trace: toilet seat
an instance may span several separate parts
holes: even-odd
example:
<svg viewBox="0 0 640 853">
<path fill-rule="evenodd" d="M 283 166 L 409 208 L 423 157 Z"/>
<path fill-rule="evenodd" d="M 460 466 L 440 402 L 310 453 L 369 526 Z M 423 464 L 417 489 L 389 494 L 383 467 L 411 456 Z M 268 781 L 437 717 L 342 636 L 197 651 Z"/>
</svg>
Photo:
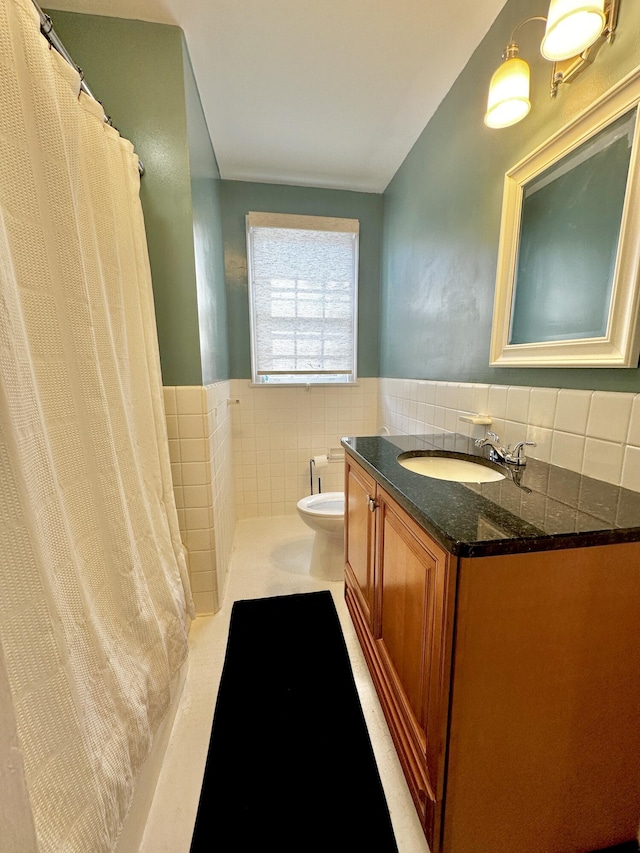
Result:
<svg viewBox="0 0 640 853">
<path fill-rule="evenodd" d="M 312 516 L 340 518 L 344 516 L 345 506 L 345 498 L 343 492 L 327 492 L 315 495 L 311 495 L 303 498 L 298 501 L 298 508 Z"/>
</svg>

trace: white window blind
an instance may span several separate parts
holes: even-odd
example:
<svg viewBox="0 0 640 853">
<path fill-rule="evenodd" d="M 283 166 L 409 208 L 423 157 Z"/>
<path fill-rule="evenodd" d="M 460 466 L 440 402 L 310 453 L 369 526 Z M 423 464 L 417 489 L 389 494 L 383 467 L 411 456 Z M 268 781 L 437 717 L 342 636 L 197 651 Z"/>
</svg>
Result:
<svg viewBox="0 0 640 853">
<path fill-rule="evenodd" d="M 253 382 L 261 384 L 353 383 L 356 378 L 357 282 L 359 225 L 358 220 L 251 212 L 247 216 L 247 240 Z"/>
</svg>

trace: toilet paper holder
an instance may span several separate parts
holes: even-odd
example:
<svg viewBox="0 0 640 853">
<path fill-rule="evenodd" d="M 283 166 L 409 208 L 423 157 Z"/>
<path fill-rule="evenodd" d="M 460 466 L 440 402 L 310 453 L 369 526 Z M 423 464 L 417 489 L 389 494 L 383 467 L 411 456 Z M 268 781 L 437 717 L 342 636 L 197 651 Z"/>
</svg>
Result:
<svg viewBox="0 0 640 853">
<path fill-rule="evenodd" d="M 313 478 L 314 468 L 321 470 L 330 463 L 335 462 L 344 461 L 344 452 L 338 448 L 331 448 L 327 454 L 322 454 L 311 457 L 309 461 L 310 494 L 314 495 L 313 486 Z M 322 493 L 321 484 L 321 476 L 318 474 L 318 493 Z"/>
</svg>

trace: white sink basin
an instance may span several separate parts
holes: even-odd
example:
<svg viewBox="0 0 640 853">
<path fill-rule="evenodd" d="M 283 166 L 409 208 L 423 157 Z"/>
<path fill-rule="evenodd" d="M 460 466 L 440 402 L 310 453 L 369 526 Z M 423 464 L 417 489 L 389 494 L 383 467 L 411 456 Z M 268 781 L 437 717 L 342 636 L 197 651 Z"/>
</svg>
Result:
<svg viewBox="0 0 640 853">
<path fill-rule="evenodd" d="M 471 483 L 482 483 L 500 481 L 506 476 L 495 468 L 475 462 L 452 457 L 440 456 L 410 456 L 404 458 L 398 457 L 399 464 L 409 470 L 422 475 L 442 480 Z"/>
</svg>

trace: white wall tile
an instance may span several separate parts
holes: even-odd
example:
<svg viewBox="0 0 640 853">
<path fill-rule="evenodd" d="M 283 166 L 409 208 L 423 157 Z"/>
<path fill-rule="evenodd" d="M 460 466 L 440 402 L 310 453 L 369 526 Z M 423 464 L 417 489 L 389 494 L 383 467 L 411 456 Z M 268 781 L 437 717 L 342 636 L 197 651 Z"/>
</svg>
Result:
<svg viewBox="0 0 640 853">
<path fill-rule="evenodd" d="M 586 432 L 588 436 L 616 442 L 624 442 L 628 434 L 632 407 L 635 398 L 635 394 L 597 391 L 592 395 Z"/>
<path fill-rule="evenodd" d="M 210 513 L 209 508 L 187 508 L 184 510 L 185 520 L 185 525 L 190 529 L 202 529 L 207 527 L 211 524 L 210 517 Z"/>
<path fill-rule="evenodd" d="M 490 385 L 488 391 L 488 414 L 493 418 L 500 419 L 504 419 L 506 416 L 507 394 L 508 390 L 507 386 L 495 385 Z"/>
<path fill-rule="evenodd" d="M 591 399 L 593 392 L 584 390 L 566 389 L 561 389 L 558 394 L 554 424 L 554 429 L 573 434 L 585 435 L 587 424 Z"/>
<path fill-rule="evenodd" d="M 527 426 L 526 440 L 535 442 L 536 447 L 525 447 L 526 456 L 548 463 L 551 461 L 551 453 L 553 434 L 553 430 L 543 427 L 530 424 Z"/>
<path fill-rule="evenodd" d="M 457 407 L 459 411 L 469 412 L 473 412 L 473 385 L 469 383 L 461 383 L 459 386 L 459 390 L 457 402 Z"/>
<path fill-rule="evenodd" d="M 445 393 L 445 404 L 447 408 L 458 410 L 459 404 L 458 402 L 459 398 L 459 391 L 460 385 L 456 382 L 448 382 Z"/>
<path fill-rule="evenodd" d="M 626 446 L 623 463 L 623 467 L 621 481 L 621 485 L 626 488 L 636 491 L 640 491 L 640 447 L 632 446 Z"/>
<path fill-rule="evenodd" d="M 182 462 L 203 462 L 208 459 L 209 447 L 208 439 L 202 438 L 191 439 L 189 438 L 180 440 L 180 457 Z"/>
<path fill-rule="evenodd" d="M 206 419 L 202 415 L 192 414 L 179 414 L 177 418 L 178 424 L 178 434 L 180 439 L 199 438 L 204 438 L 208 432 Z"/>
<path fill-rule="evenodd" d="M 505 420 L 503 433 L 501 435 L 502 445 L 514 445 L 518 442 L 526 440 L 527 424 L 519 421 L 515 421 Z"/>
<path fill-rule="evenodd" d="M 509 386 L 507 393 L 507 397 L 505 417 L 507 421 L 518 422 L 524 424 L 528 422 L 531 389 L 526 386 Z"/>
<path fill-rule="evenodd" d="M 205 615 L 215 613 L 217 609 L 216 601 L 213 592 L 194 592 L 193 595 L 194 604 L 198 615 Z"/>
<path fill-rule="evenodd" d="M 623 445 L 594 438 L 587 437 L 585 443 L 584 459 L 582 473 L 590 477 L 607 482 L 619 485 L 621 480 L 624 451 Z"/>
<path fill-rule="evenodd" d="M 166 420 L 167 434 L 169 440 L 175 439 L 179 439 L 178 424 L 178 419 L 177 415 L 167 414 L 165 420 Z"/>
<path fill-rule="evenodd" d="M 211 480 L 210 466 L 205 462 L 181 462 L 182 476 L 182 486 L 188 486 L 207 485 Z"/>
<path fill-rule="evenodd" d="M 445 407 L 447 403 L 447 382 L 437 382 L 435 388 L 435 404 L 441 407 Z"/>
<path fill-rule="evenodd" d="M 472 400 L 471 411 L 480 414 L 488 414 L 489 402 L 489 385 L 485 384 L 474 384 L 472 392 Z"/>
<path fill-rule="evenodd" d="M 163 388 L 163 394 L 165 411 L 165 415 L 173 415 L 177 414 L 175 386 L 167 386 Z"/>
<path fill-rule="evenodd" d="M 192 572 L 190 577 L 192 593 L 194 594 L 204 592 L 213 592 L 214 586 L 214 573 L 210 571 L 208 572 Z"/>
<path fill-rule="evenodd" d="M 597 470 L 601 478 L 610 481 L 618 480 L 621 476 L 618 466 L 619 454 L 612 449 L 611 444 L 622 445 L 621 435 L 640 444 L 640 396 L 579 390 L 520 386 L 494 386 L 459 383 L 457 397 L 451 389 L 453 383 L 426 383 L 435 399 L 467 403 L 470 391 L 473 410 L 494 417 L 490 429 L 498 434 L 503 442 L 512 444 L 524 439 L 536 442 L 537 448 L 527 448 L 527 456 L 582 472 L 586 463 L 591 474 Z M 398 380 L 392 385 L 397 396 L 393 398 L 380 398 L 379 422 L 393 425 L 392 432 L 438 432 L 446 428 L 474 438 L 484 434 L 483 427 L 472 427 L 454 418 L 454 410 L 447 405 L 417 407 L 413 419 L 401 413 L 410 410 L 405 404 L 409 397 L 411 386 L 409 380 Z M 616 436 L 616 440 L 601 447 L 589 445 L 589 455 L 584 454 L 587 431 L 597 430 L 604 410 L 609 414 L 606 437 Z M 628 483 L 634 480 L 629 466 L 626 475 Z M 593 397 L 595 401 L 591 420 L 589 414 Z"/>
<path fill-rule="evenodd" d="M 417 394 L 416 396 L 417 402 L 425 404 L 427 395 L 427 383 L 424 381 L 417 381 Z"/>
<path fill-rule="evenodd" d="M 232 385 L 232 392 L 238 394 L 242 400 L 251 400 L 254 414 L 252 431 L 249 417 L 235 416 L 233 433 L 235 468 L 246 476 L 234 478 L 237 490 L 238 513 L 243 516 L 273 514 L 296 511 L 297 500 L 309 493 L 309 460 L 312 456 L 329 453 L 332 447 L 340 450 L 340 440 L 343 435 L 374 434 L 378 423 L 378 388 L 387 390 L 394 406 L 399 403 L 405 422 L 416 422 L 419 398 L 426 396 L 426 384 L 415 380 L 381 381 L 367 377 L 354 387 L 316 386 L 307 391 L 303 388 L 256 388 Z M 343 461 L 331 464 L 321 472 L 323 490 L 343 490 Z M 266 457 L 252 456 L 254 447 L 277 454 L 270 460 L 268 471 Z M 399 399 L 390 394 L 402 388 L 402 395 Z M 260 412 L 268 412 L 268 418 L 261 418 Z M 254 443 L 245 441 L 250 435 Z"/>
<path fill-rule="evenodd" d="M 458 413 L 458 409 L 445 409 L 445 415 L 444 428 L 449 432 L 457 432 L 459 426 Z"/>
<path fill-rule="evenodd" d="M 197 552 L 205 552 L 211 554 L 213 547 L 213 529 L 208 527 L 204 529 L 194 530 L 186 530 L 185 544 L 189 551 L 192 559 Z"/>
<path fill-rule="evenodd" d="M 578 435 L 558 431 L 554 431 L 551 452 L 551 464 L 566 468 L 573 471 L 580 473 L 582 469 L 584 454 L 585 439 L 583 435 Z"/>
<path fill-rule="evenodd" d="M 626 442 L 635 446 L 640 446 L 640 394 L 635 396 L 632 406 L 628 433 Z"/>
<path fill-rule="evenodd" d="M 204 410 L 205 394 L 202 386 L 176 386 L 175 390 L 177 410 L 178 414 L 202 414 Z"/>
<path fill-rule="evenodd" d="M 531 391 L 529 413 L 529 423 L 534 426 L 548 429 L 552 429 L 554 425 L 557 401 L 558 389 L 541 387 L 533 387 Z"/>
<path fill-rule="evenodd" d="M 169 447 L 169 451 L 170 461 L 173 463 L 179 463 L 181 459 L 180 452 L 180 444 L 179 440 L 174 438 L 172 439 L 170 438 L 168 442 Z"/>
<path fill-rule="evenodd" d="M 179 513 L 181 534 L 188 552 L 195 604 L 197 613 L 212 612 L 218 608 L 222 600 L 236 517 L 233 478 L 233 451 L 231 440 L 233 407 L 227 404 L 234 396 L 231 382 L 222 382 L 204 388 L 200 386 L 182 386 L 164 389 L 164 397 L 178 414 L 167 414 L 167 428 L 172 434 L 171 440 L 175 498 Z M 252 441 L 252 423 L 240 428 L 247 441 Z"/>
<path fill-rule="evenodd" d="M 213 553 L 211 549 L 198 551 L 194 550 L 189 552 L 189 564 L 191 573 L 208 573 L 213 574 L 214 566 L 213 557 Z"/>
</svg>

